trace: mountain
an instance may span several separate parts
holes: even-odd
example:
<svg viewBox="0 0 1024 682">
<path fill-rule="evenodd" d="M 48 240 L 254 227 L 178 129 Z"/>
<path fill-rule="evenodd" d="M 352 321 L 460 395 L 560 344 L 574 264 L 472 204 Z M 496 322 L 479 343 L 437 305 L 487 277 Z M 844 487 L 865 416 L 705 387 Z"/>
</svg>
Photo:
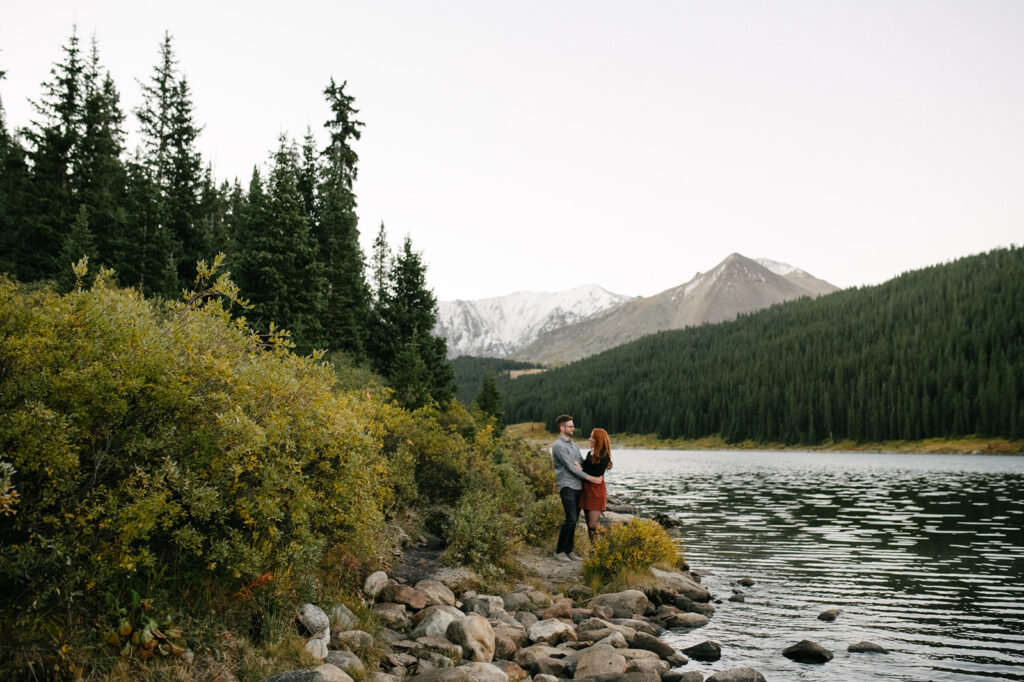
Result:
<svg viewBox="0 0 1024 682">
<path fill-rule="evenodd" d="M 467 355 L 486 357 L 505 357 L 532 342 L 542 333 L 578 322 L 594 314 L 614 308 L 635 298 L 609 292 L 596 284 L 587 284 L 562 292 L 518 292 L 503 296 L 469 301 L 460 300 L 439 302 L 437 321 L 433 333 L 447 340 L 449 358 Z"/>
<path fill-rule="evenodd" d="M 572 414 L 583 433 L 597 425 L 613 433 L 656 434 L 664 438 L 698 438 L 718 434 L 730 442 L 810 444 L 848 440 L 863 442 L 966 437 L 1010 439 L 1010 452 L 1022 452 L 1024 420 L 1024 247 L 1010 247 L 907 273 L 878 286 L 852 288 L 826 296 L 790 301 L 726 322 L 649 335 L 569 365 L 514 379 L 499 377 L 508 423 L 544 420 L 551 429 L 556 414 Z"/>
<path fill-rule="evenodd" d="M 591 316 L 576 323 L 550 330 L 537 337 L 535 341 L 510 355 L 511 359 L 550 365 L 560 365 L 584 358 L 656 332 L 734 319 L 739 315 L 765 308 L 773 304 L 806 296 L 813 297 L 839 290 L 834 286 L 790 265 L 769 260 L 755 260 L 733 253 L 707 273 L 699 273 L 688 282 L 650 297 L 636 299 Z"/>
</svg>

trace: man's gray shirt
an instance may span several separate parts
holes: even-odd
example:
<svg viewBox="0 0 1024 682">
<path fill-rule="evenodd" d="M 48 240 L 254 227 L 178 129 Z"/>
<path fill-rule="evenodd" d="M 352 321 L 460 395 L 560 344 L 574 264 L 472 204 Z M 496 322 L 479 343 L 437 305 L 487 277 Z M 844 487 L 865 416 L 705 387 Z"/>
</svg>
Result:
<svg viewBox="0 0 1024 682">
<path fill-rule="evenodd" d="M 575 490 L 582 490 L 582 482 L 586 479 L 586 474 L 580 469 L 574 466 L 574 462 L 582 463 L 583 459 L 579 449 L 575 442 L 560 437 L 556 440 L 551 449 L 556 477 L 556 488 L 560 489 L 566 487 Z"/>
</svg>

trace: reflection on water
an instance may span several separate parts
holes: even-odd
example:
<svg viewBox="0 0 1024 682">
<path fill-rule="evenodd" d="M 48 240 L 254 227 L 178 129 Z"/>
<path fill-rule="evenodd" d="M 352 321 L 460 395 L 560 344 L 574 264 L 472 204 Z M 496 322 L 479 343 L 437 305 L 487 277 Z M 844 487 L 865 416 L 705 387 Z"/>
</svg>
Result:
<svg viewBox="0 0 1024 682">
<path fill-rule="evenodd" d="M 749 575 L 757 584 L 744 590 L 746 603 L 722 602 L 708 627 L 669 633 L 664 638 L 680 649 L 710 638 L 722 644 L 723 659 L 711 665 L 692 661 L 686 668 L 708 671 L 751 665 L 773 680 L 965 680 L 1024 679 L 1024 457 L 807 453 L 636 451 L 616 450 L 614 468 L 608 475 L 609 492 L 630 500 L 647 512 L 664 511 L 682 520 L 687 559 L 693 568 L 710 570 L 703 583 L 722 600 L 733 594 L 733 581 Z M 813 639 L 835 653 L 835 659 L 822 667 L 791 662 L 780 655 L 781 649 L 802 639 Z M 882 644 L 892 654 L 848 654 L 847 645 L 864 640 Z M 818 613 L 832 607 L 843 611 L 833 624 L 817 620 Z"/>
</svg>

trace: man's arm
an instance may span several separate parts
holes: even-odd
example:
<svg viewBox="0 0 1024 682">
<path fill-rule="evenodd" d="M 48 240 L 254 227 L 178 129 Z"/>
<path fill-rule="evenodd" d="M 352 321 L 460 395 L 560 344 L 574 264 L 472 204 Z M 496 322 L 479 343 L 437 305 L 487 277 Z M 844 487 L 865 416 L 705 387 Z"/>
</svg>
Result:
<svg viewBox="0 0 1024 682">
<path fill-rule="evenodd" d="M 572 465 L 576 460 L 567 442 L 560 439 L 552 446 L 552 453 L 558 462 L 567 472 L 581 480 L 590 480 L 590 477 L 579 468 Z"/>
</svg>

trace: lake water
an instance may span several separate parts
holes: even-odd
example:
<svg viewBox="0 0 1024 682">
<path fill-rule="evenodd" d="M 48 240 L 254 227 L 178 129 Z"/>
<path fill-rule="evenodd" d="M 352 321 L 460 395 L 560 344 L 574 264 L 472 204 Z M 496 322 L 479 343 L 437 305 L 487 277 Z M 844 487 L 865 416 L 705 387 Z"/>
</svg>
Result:
<svg viewBox="0 0 1024 682">
<path fill-rule="evenodd" d="M 715 663 L 690 662 L 685 668 L 708 672 L 747 665 L 757 668 L 770 680 L 1024 680 L 1024 457 L 770 452 L 614 450 L 614 467 L 607 476 L 609 493 L 638 505 L 643 512 L 664 511 L 680 520 L 687 559 L 692 568 L 710 571 L 702 580 L 715 599 L 731 597 L 735 580 L 750 576 L 757 584 L 743 589 L 746 603 L 721 602 L 707 627 L 669 632 L 663 638 L 679 649 L 710 639 L 722 644 L 722 660 Z M 780 655 L 782 649 L 803 639 L 817 641 L 836 655 L 822 666 L 794 663 Z M 850 654 L 847 646 L 865 640 L 885 646 L 891 654 Z M 819 621 L 816 615 L 834 607 L 842 611 L 834 623 Z"/>
</svg>

